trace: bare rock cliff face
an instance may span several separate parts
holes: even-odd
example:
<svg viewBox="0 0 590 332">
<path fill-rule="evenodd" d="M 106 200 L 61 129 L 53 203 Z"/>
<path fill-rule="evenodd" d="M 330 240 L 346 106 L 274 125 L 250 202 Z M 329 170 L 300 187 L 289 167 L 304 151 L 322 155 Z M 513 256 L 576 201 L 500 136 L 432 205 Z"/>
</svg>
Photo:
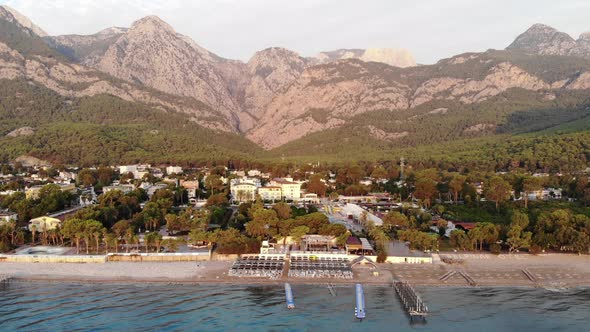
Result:
<svg viewBox="0 0 590 332">
<path fill-rule="evenodd" d="M 481 79 L 446 76 L 425 77 L 423 81 L 415 85 L 413 76 L 417 73 L 410 68 L 397 75 L 386 70 L 393 67 L 373 68 L 367 63 L 354 60 L 347 61 L 321 66 L 310 67 L 282 94 L 278 95 L 269 105 L 260 123 L 247 134 L 248 138 L 268 149 L 274 148 L 302 137 L 309 133 L 343 126 L 354 116 L 377 110 L 387 110 L 393 112 L 419 106 L 428 102 L 453 100 L 465 104 L 478 103 L 514 88 L 536 91 L 544 96 L 554 89 L 590 89 L 590 70 L 570 79 L 554 82 L 548 82 L 509 62 L 500 62 L 490 67 Z M 456 66 L 456 58 L 447 62 Z M 480 59 L 484 64 L 492 60 Z M 381 133 L 380 137 L 389 137 Z"/>
<path fill-rule="evenodd" d="M 590 32 L 586 32 L 581 34 L 576 42 L 576 46 L 570 53 L 570 55 L 588 58 L 590 57 Z"/>
<path fill-rule="evenodd" d="M 350 117 L 370 111 L 385 109 L 406 109 L 409 105 L 410 88 L 403 83 L 389 82 L 365 69 L 363 61 L 353 61 L 337 63 L 337 70 L 344 72 L 354 72 L 354 78 L 339 77 L 333 66 L 317 66 L 308 68 L 294 83 L 290 85 L 286 92 L 276 97 L 268 106 L 266 112 L 258 126 L 248 133 L 247 137 L 266 148 L 273 148 L 302 137 L 309 133 L 340 126 Z"/>
<path fill-rule="evenodd" d="M 550 88 L 549 84 L 521 69 L 507 62 L 503 62 L 491 68 L 483 80 L 465 79 L 460 79 L 449 77 L 442 77 L 430 79 L 420 85 L 413 94 L 412 99 L 411 106 L 414 107 L 438 98 L 443 99 L 457 99 L 462 102 L 467 104 L 479 102 L 483 101 L 490 97 L 495 96 L 511 88 L 521 88 L 536 91 Z"/>
<path fill-rule="evenodd" d="M 416 66 L 416 62 L 413 55 L 408 50 L 402 49 L 380 48 L 371 48 L 367 49 L 341 49 L 332 51 L 322 52 L 309 60 L 313 64 L 324 64 L 340 60 L 349 59 L 358 59 L 367 62 L 377 62 L 384 63 L 389 65 L 403 68 Z"/>
<path fill-rule="evenodd" d="M 253 127 L 260 119 L 263 115 L 269 103 L 279 94 L 285 91 L 286 87 L 298 78 L 305 69 L 307 64 L 306 60 L 293 51 L 281 48 L 269 48 L 258 52 L 251 58 L 247 64 L 248 76 L 249 78 L 245 86 L 242 103 L 243 107 L 243 111 L 251 115 L 254 121 L 249 122 L 241 121 L 242 129 L 246 131 Z"/>
<path fill-rule="evenodd" d="M 226 86 L 225 81 L 212 62 L 213 56 L 180 36 L 165 22 L 154 16 L 150 16 L 135 22 L 128 31 L 119 37 L 115 43 L 111 45 L 96 64 L 96 68 L 113 76 L 132 82 L 140 83 L 152 88 L 168 93 L 183 96 L 192 97 L 202 101 L 225 116 L 230 126 L 237 130 L 238 122 L 236 115 L 239 108 L 234 102 Z"/>
<path fill-rule="evenodd" d="M 512 89 L 522 89 L 534 92 L 547 101 L 557 97 L 559 90 L 590 89 L 590 62 L 581 58 L 590 58 L 590 33 L 583 34 L 576 40 L 548 26 L 535 25 L 517 38 L 508 48 L 515 52 L 497 51 L 463 54 L 429 66 L 417 66 L 408 51 L 381 49 L 354 49 L 325 52 L 314 58 L 304 58 L 294 52 L 281 48 L 269 48 L 256 53 L 247 63 L 224 59 L 204 49 L 188 37 L 178 34 L 167 24 L 154 15 L 137 21 L 129 28 L 110 28 L 90 36 L 73 35 L 43 38 L 54 49 L 47 52 L 26 53 L 14 40 L 0 36 L 0 79 L 23 79 L 49 88 L 64 96 L 80 97 L 108 93 L 126 100 L 145 103 L 162 109 L 190 113 L 196 123 L 210 128 L 243 133 L 250 139 L 266 148 L 274 148 L 314 132 L 344 126 L 375 111 L 394 112 L 415 108 L 412 112 L 440 115 L 453 112 L 448 102 L 467 104 L 479 103 Z M 0 20 L 11 22 L 26 35 L 48 48 L 23 19 L 19 20 L 0 5 Z M 412 134 L 403 128 L 388 132 L 374 125 L 368 131 L 374 138 L 394 142 Z M 475 134 L 493 129 L 490 123 L 481 122 L 465 132 Z M 557 58 L 554 72 L 546 72 Z M 57 50 L 71 61 L 66 60 L 54 51 Z M 15 31 L 11 25 L 6 31 Z"/>
<path fill-rule="evenodd" d="M 402 67 L 402 68 L 415 66 L 416 64 L 415 60 L 413 56 L 408 50 L 402 49 L 394 49 L 372 48 L 368 48 L 360 58 L 360 60 L 367 61 L 379 62 L 387 64 L 393 66 Z"/>
<path fill-rule="evenodd" d="M 124 28 L 111 27 L 92 35 L 72 35 L 50 36 L 43 38 L 50 46 L 66 56 L 72 61 L 89 66 L 95 66 L 96 64 L 112 44 L 128 30 Z"/>
<path fill-rule="evenodd" d="M 214 110 L 208 108 L 196 101 L 190 99 L 184 100 L 163 94 L 155 94 L 151 91 L 134 84 L 109 80 L 105 74 L 82 65 L 65 63 L 57 59 L 40 56 L 34 56 L 26 57 L 0 42 L 0 79 L 25 79 L 31 82 L 48 88 L 63 96 L 74 97 L 92 96 L 102 94 L 110 94 L 125 100 L 143 103 L 167 110 L 172 110 L 189 114 L 193 117 L 194 121 L 205 127 L 226 131 L 230 131 L 234 129 L 226 123 L 215 119 L 219 119 L 221 115 Z"/>
<path fill-rule="evenodd" d="M 290 98 L 284 95 L 292 84 L 299 84 L 298 80 L 306 69 L 316 64 L 333 62 L 341 59 L 352 58 L 364 61 L 379 62 L 401 67 L 414 66 L 415 62 L 412 55 L 404 50 L 382 49 L 354 50 L 340 50 L 326 53 L 322 59 L 306 59 L 291 51 L 281 48 L 270 48 L 258 52 L 246 63 L 221 58 L 201 47 L 188 37 L 178 34 L 166 23 L 153 15 L 137 21 L 129 28 L 111 28 L 89 36 L 71 35 L 45 38 L 46 42 L 73 61 L 97 69 L 115 77 L 171 94 L 195 98 L 223 115 L 225 123 L 234 131 L 246 133 L 263 122 L 267 122 L 266 116 L 271 103 L 282 109 L 281 101 Z M 353 111 L 352 104 L 342 107 L 324 102 L 326 109 L 339 109 L 334 118 L 344 114 L 355 114 L 369 110 L 391 107 L 388 100 L 392 100 L 395 105 L 408 102 L 406 97 L 397 92 L 398 87 L 385 87 L 382 81 L 375 87 L 365 81 L 357 84 L 364 94 L 361 109 Z M 338 84 L 322 92 L 321 84 L 315 83 L 315 94 L 334 94 L 334 99 L 347 99 L 347 96 L 335 96 L 345 83 Z M 331 73 L 326 73 L 323 78 L 330 79 Z M 342 120 L 331 120 L 332 125 Z"/>
</svg>

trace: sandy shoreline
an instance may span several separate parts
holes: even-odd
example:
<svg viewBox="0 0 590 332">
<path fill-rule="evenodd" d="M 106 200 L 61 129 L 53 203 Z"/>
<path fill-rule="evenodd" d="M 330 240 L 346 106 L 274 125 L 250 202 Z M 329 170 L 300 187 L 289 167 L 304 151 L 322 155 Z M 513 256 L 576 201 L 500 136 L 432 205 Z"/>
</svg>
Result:
<svg viewBox="0 0 590 332">
<path fill-rule="evenodd" d="M 473 286 L 460 272 L 465 273 L 475 281 L 475 286 L 496 287 L 530 287 L 563 288 L 590 286 L 590 256 L 556 254 L 536 256 L 528 255 L 503 255 L 497 256 L 486 254 L 461 254 L 447 253 L 442 255 L 461 260 L 462 264 L 448 264 L 441 262 L 421 265 L 411 264 L 378 264 L 378 277 L 373 274 L 374 270 L 368 265 L 355 267 L 353 280 L 332 279 L 291 278 L 286 276 L 276 280 L 262 278 L 234 277 L 226 276 L 232 262 L 216 261 L 194 262 L 111 262 L 100 264 L 54 263 L 16 263 L 6 262 L 0 263 L 0 273 L 18 281 L 61 282 L 194 284 L 279 285 L 285 282 L 296 284 L 320 284 L 349 285 L 355 283 L 390 286 L 393 279 L 407 281 L 416 286 L 435 286 L 468 287 Z M 444 281 L 440 278 L 451 271 L 457 271 L 451 277 Z M 534 281 L 527 277 L 523 270 L 527 271 L 533 276 Z"/>
</svg>

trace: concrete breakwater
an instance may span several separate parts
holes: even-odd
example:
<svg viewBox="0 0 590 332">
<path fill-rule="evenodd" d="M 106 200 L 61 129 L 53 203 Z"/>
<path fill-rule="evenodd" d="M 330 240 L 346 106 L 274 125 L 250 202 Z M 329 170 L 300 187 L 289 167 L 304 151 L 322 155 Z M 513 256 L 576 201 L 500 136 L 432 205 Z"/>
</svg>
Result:
<svg viewBox="0 0 590 332">
<path fill-rule="evenodd" d="M 17 263 L 95 263 L 118 262 L 181 262 L 200 261 L 219 260 L 223 261 L 228 260 L 235 260 L 238 255 L 216 255 L 210 256 L 209 253 L 111 253 L 104 255 L 14 255 L 0 255 L 0 263 L 4 262 Z"/>
<path fill-rule="evenodd" d="M 0 258 L 0 263 L 4 262 L 17 263 L 104 263 L 108 260 L 105 255 L 2 255 Z"/>
</svg>

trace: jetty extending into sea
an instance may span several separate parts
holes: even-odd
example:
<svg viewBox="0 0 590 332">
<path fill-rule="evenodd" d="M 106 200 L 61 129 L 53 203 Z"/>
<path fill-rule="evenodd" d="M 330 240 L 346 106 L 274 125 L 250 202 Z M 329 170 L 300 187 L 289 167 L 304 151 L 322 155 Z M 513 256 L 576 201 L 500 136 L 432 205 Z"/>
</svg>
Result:
<svg viewBox="0 0 590 332">
<path fill-rule="evenodd" d="M 289 283 L 285 283 L 285 292 L 287 307 L 289 309 L 294 309 L 295 307 L 294 299 L 292 291 L 292 289 Z"/>
<path fill-rule="evenodd" d="M 356 302 L 355 309 L 355 317 L 361 321 L 366 318 L 365 303 L 363 288 L 361 284 L 356 284 L 355 287 Z"/>
<path fill-rule="evenodd" d="M 405 310 L 410 317 L 410 319 L 419 318 L 424 319 L 428 314 L 428 308 L 425 304 L 422 299 L 415 290 L 409 283 L 402 281 L 394 281 L 393 286 L 395 289 Z"/>
</svg>

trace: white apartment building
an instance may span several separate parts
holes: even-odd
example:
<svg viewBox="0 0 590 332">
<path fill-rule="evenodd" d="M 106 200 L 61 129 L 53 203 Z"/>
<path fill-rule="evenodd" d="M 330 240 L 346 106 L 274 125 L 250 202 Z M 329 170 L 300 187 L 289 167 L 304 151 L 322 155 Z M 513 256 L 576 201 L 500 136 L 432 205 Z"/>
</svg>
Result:
<svg viewBox="0 0 590 332">
<path fill-rule="evenodd" d="M 241 177 L 241 178 L 230 179 L 230 190 L 232 201 L 241 202 L 239 203 L 254 201 L 256 197 L 257 190 L 261 185 L 260 179 L 255 178 Z"/>
<path fill-rule="evenodd" d="M 231 185 L 230 189 L 232 200 L 238 202 L 242 203 L 254 201 L 256 198 L 257 187 L 251 183 L 237 183 Z"/>
<path fill-rule="evenodd" d="M 119 172 L 121 175 L 125 174 L 132 173 L 135 179 L 139 179 L 143 178 L 146 174 L 149 174 L 149 170 L 152 166 L 148 164 L 144 165 L 128 165 L 118 166 Z"/>
<path fill-rule="evenodd" d="M 197 194 L 197 190 L 199 189 L 199 181 L 193 180 L 180 180 L 180 186 L 187 190 L 189 199 L 194 198 L 196 198 Z"/>
<path fill-rule="evenodd" d="M 178 166 L 170 166 L 166 167 L 166 174 L 170 175 L 173 174 L 182 174 L 183 172 L 183 171 L 182 167 Z"/>
<path fill-rule="evenodd" d="M 134 190 L 135 188 L 135 186 L 130 184 L 120 184 L 116 185 L 108 186 L 103 187 L 103 193 L 106 193 L 110 191 L 118 190 L 122 192 L 124 194 L 126 194 Z"/>
<path fill-rule="evenodd" d="M 268 201 L 278 201 L 282 200 L 282 190 L 280 186 L 264 186 L 266 187 L 262 187 L 258 188 L 258 195 L 260 195 L 263 200 Z"/>
<path fill-rule="evenodd" d="M 271 186 L 276 186 L 281 188 L 282 196 L 283 199 L 288 200 L 299 201 L 301 197 L 301 183 L 294 182 L 292 178 L 276 178 L 271 180 L 269 184 Z"/>
<path fill-rule="evenodd" d="M 0 225 L 2 225 L 8 223 L 12 221 L 17 221 L 18 217 L 18 215 L 17 213 L 6 210 L 2 211 L 0 209 Z"/>
</svg>

